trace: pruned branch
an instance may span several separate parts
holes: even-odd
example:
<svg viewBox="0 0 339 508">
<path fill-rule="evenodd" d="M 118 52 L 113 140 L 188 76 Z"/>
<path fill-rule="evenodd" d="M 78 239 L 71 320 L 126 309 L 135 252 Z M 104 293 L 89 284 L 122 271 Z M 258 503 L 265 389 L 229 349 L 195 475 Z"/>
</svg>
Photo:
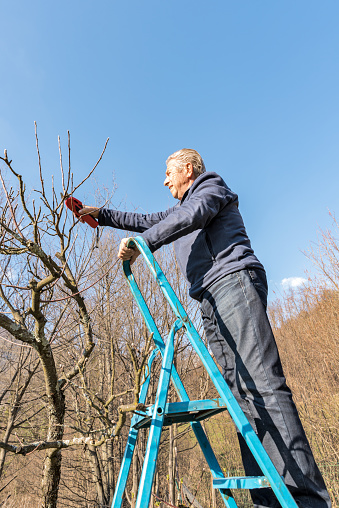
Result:
<svg viewBox="0 0 339 508">
<path fill-rule="evenodd" d="M 24 327 L 20 324 L 13 321 L 4 314 L 0 312 L 0 326 L 7 330 L 7 331 L 17 339 L 21 341 L 29 344 L 36 348 L 36 341 L 35 336 Z"/>
<path fill-rule="evenodd" d="M 68 448 L 74 446 L 82 446 L 86 445 L 97 446 L 101 446 L 106 440 L 110 439 L 110 436 L 102 436 L 99 440 L 95 441 L 92 436 L 81 436 L 68 440 L 46 441 L 39 441 L 27 444 L 17 446 L 0 441 L 0 448 L 4 449 L 9 452 L 19 455 L 26 455 L 35 451 L 39 451 L 51 449 L 59 450 L 64 448 Z"/>
</svg>

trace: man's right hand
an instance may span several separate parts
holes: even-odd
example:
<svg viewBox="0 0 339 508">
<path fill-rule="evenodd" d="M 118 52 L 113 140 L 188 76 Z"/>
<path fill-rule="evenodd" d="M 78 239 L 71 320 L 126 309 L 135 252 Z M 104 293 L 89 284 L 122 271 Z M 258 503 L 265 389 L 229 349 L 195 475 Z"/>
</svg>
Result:
<svg viewBox="0 0 339 508">
<path fill-rule="evenodd" d="M 90 207 L 84 206 L 83 208 L 78 211 L 79 215 L 90 215 L 94 218 L 97 219 L 99 215 L 100 208 L 96 207 Z"/>
<path fill-rule="evenodd" d="M 134 244 L 134 247 L 127 247 L 128 242 L 132 239 L 133 241 L 133 238 L 125 238 L 123 239 L 122 239 L 120 244 L 118 254 L 118 258 L 122 260 L 123 261 L 130 260 L 130 264 L 132 265 L 136 259 L 140 254 L 140 252 Z"/>
</svg>

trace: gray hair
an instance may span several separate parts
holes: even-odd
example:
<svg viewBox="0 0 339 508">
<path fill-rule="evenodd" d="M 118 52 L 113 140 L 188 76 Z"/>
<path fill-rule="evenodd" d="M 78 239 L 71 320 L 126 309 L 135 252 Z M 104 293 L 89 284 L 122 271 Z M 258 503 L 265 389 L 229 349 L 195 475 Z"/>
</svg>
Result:
<svg viewBox="0 0 339 508">
<path fill-rule="evenodd" d="M 170 155 L 166 161 L 166 165 L 173 159 L 176 163 L 176 167 L 181 170 L 183 165 L 187 163 L 192 163 L 194 173 L 195 177 L 197 177 L 206 171 L 205 165 L 203 160 L 199 153 L 192 149 L 187 149 L 185 148 L 175 152 L 171 155 Z"/>
</svg>

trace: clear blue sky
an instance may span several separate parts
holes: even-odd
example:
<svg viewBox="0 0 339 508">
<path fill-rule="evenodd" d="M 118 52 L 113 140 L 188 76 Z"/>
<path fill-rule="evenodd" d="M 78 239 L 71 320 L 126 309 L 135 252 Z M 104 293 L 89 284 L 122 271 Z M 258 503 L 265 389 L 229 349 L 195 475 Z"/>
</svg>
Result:
<svg viewBox="0 0 339 508">
<path fill-rule="evenodd" d="M 0 1 L 0 53 L 1 69 L 0 92 L 0 150 L 7 149 L 16 169 L 31 183 L 35 181 L 37 166 L 33 122 L 37 120 L 43 166 L 47 177 L 59 174 L 57 136 L 61 136 L 66 157 L 67 129 L 71 131 L 73 169 L 78 181 L 89 171 L 100 153 L 107 137 L 111 139 L 104 159 L 96 172 L 96 182 L 111 187 L 114 173 L 118 188 L 115 203 L 126 197 L 126 208 L 152 212 L 163 209 L 173 203 L 169 191 L 163 187 L 165 160 L 169 154 L 183 147 L 195 148 L 202 154 L 208 170 L 218 171 L 240 198 L 240 208 L 255 251 L 266 267 L 272 288 L 277 289 L 283 278 L 302 277 L 309 264 L 302 253 L 316 237 L 317 228 L 330 226 L 327 209 L 338 213 L 339 171 L 339 102 L 339 0 L 211 0 L 93 1 L 63 0 L 56 2 L 18 0 L 10 2 Z"/>
</svg>

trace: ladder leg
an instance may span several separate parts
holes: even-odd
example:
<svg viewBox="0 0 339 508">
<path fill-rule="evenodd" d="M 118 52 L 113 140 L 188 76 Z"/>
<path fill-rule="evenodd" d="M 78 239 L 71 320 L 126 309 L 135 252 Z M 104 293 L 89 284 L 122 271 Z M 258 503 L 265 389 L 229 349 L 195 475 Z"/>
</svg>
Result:
<svg viewBox="0 0 339 508">
<path fill-rule="evenodd" d="M 211 472 L 213 479 L 224 478 L 224 475 L 216 458 L 212 448 L 204 431 L 200 422 L 191 422 L 191 425 L 198 442 L 204 455 Z M 230 490 L 228 489 L 218 489 L 226 507 L 229 508 L 237 508 L 237 505 Z"/>
<path fill-rule="evenodd" d="M 135 508 L 148 508 L 150 500 L 160 442 L 162 430 L 169 385 L 173 363 L 174 349 L 174 336 L 177 331 L 182 325 L 178 319 L 172 326 L 164 352 L 162 365 L 154 407 L 153 415 L 148 438 L 143 468 L 139 484 L 138 493 Z"/>
<path fill-rule="evenodd" d="M 142 417 L 141 415 L 134 414 L 131 421 L 130 429 L 121 466 L 112 503 L 111 508 L 121 508 L 122 502 L 133 455 L 138 434 L 138 430 L 134 428 L 134 427 Z M 148 375 L 146 376 L 140 392 L 139 402 L 144 404 L 145 403 L 150 381 L 150 377 L 151 366 L 154 359 L 159 350 L 155 348 L 152 352 L 148 361 Z"/>
</svg>

